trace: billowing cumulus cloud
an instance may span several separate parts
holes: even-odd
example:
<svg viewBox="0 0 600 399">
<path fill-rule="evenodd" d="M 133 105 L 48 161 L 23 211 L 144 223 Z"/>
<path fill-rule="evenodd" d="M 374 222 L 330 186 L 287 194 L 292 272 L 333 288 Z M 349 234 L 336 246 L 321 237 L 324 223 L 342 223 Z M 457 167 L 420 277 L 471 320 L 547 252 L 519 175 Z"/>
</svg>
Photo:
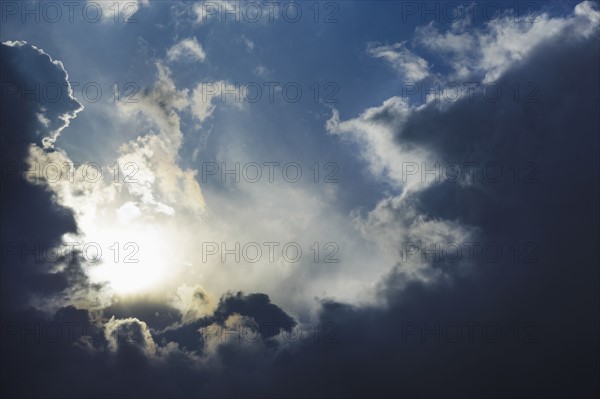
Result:
<svg viewBox="0 0 600 399">
<path fill-rule="evenodd" d="M 105 325 L 105 334 L 107 338 L 108 346 L 109 350 L 113 351 L 117 351 L 121 345 L 132 345 L 151 357 L 156 354 L 156 346 L 147 326 L 144 322 L 134 318 L 122 319 L 114 319 L 113 316 Z"/>
<path fill-rule="evenodd" d="M 148 132 L 120 146 L 111 180 L 98 174 L 109 167 L 87 164 L 79 165 L 72 161 L 64 151 L 57 150 L 50 152 L 32 146 L 28 161 L 35 184 L 46 185 L 51 188 L 58 204 L 70 208 L 76 217 L 78 228 L 77 233 L 64 236 L 67 241 L 81 244 L 93 243 L 96 253 L 103 255 L 100 262 L 86 262 L 85 269 L 90 279 L 97 284 L 109 283 L 109 287 L 119 292 L 125 289 L 131 289 L 130 278 L 137 274 L 135 287 L 149 287 L 164 281 L 168 274 L 184 268 L 183 251 L 178 250 L 179 258 L 167 257 L 167 240 L 160 246 L 151 243 L 155 235 L 162 235 L 176 241 L 175 219 L 200 218 L 204 208 L 204 199 L 194 170 L 184 170 L 178 166 L 178 155 L 183 135 L 180 129 L 180 117 L 178 112 L 189 106 L 186 90 L 177 90 L 171 78 L 169 69 L 159 63 L 156 83 L 153 88 L 143 93 L 139 101 L 131 104 L 119 104 L 119 115 L 142 132 Z M 54 179 L 47 174 L 33 174 L 33 168 L 40 168 L 48 164 L 69 165 L 71 169 L 59 179 Z M 140 253 L 141 259 L 133 256 L 135 263 L 126 268 L 122 267 L 123 258 L 109 255 L 114 242 L 130 255 Z M 159 230 L 154 223 L 161 219 L 162 226 Z M 107 304 L 111 299 L 105 294 L 102 301 Z M 115 226 L 122 226 L 117 231 L 113 230 Z M 145 251 L 139 252 L 140 247 L 146 247 Z"/>
<path fill-rule="evenodd" d="M 416 41 L 432 52 L 446 55 L 453 70 L 451 78 L 464 79 L 478 77 L 485 83 L 494 81 L 513 65 L 526 57 L 531 51 L 544 42 L 562 35 L 567 35 L 575 39 L 589 37 L 595 33 L 600 19 L 600 14 L 593 2 L 587 1 L 576 5 L 571 15 L 564 17 L 553 17 L 545 13 L 537 15 L 515 17 L 513 12 L 507 11 L 501 16 L 490 21 L 481 29 L 467 29 L 461 24 L 453 24 L 451 28 L 445 32 L 440 32 L 434 23 L 419 27 L 416 32 Z M 524 22 L 518 18 L 529 18 L 532 22 Z"/>
</svg>

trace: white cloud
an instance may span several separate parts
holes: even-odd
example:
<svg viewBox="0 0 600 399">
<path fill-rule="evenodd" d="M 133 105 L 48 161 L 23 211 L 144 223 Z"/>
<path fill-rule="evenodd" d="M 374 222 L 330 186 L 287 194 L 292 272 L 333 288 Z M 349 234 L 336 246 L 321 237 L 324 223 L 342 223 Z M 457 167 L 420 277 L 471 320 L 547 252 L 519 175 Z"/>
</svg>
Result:
<svg viewBox="0 0 600 399">
<path fill-rule="evenodd" d="M 190 286 L 185 283 L 176 289 L 176 294 L 171 297 L 170 304 L 180 311 L 182 315 L 181 319 L 183 324 L 197 320 L 202 317 L 208 316 L 213 314 L 218 305 L 218 301 L 212 294 L 207 292 L 202 286 L 198 285 L 194 286 Z"/>
<path fill-rule="evenodd" d="M 431 254 L 427 257 L 421 256 L 426 252 L 419 250 L 416 254 L 411 252 L 417 247 L 432 250 L 441 245 L 453 245 L 460 247 L 474 239 L 478 233 L 478 229 L 472 226 L 463 225 L 456 221 L 429 218 L 419 213 L 415 206 L 415 198 L 409 195 L 400 195 L 382 199 L 364 218 L 356 214 L 355 222 L 362 232 L 364 236 L 373 241 L 384 251 L 395 265 L 395 270 L 403 277 L 400 281 L 401 285 L 394 288 L 401 290 L 407 282 L 418 280 L 427 283 L 433 283 L 449 275 L 457 275 L 468 270 L 469 261 L 464 257 L 458 262 L 451 264 L 452 270 L 446 270 L 435 266 Z"/>
<path fill-rule="evenodd" d="M 244 91 L 244 86 L 221 80 L 221 81 L 199 83 L 194 89 L 191 95 L 190 102 L 191 111 L 193 116 L 200 124 L 211 117 L 216 108 L 215 102 L 221 101 L 222 103 L 231 105 L 238 109 L 243 109 L 245 105 L 244 95 L 246 95 Z"/>
<path fill-rule="evenodd" d="M 412 51 L 408 50 L 403 42 L 390 45 L 380 45 L 370 44 L 368 47 L 368 53 L 375 58 L 381 58 L 385 60 L 404 77 L 414 82 L 419 81 L 425 78 L 429 75 L 429 66 L 426 60 L 416 55 Z"/>
<path fill-rule="evenodd" d="M 173 214 L 173 208 L 186 209 L 198 214 L 204 210 L 204 202 L 199 185 L 195 179 L 196 172 L 192 170 L 183 170 L 177 164 L 179 151 L 183 137 L 179 113 L 190 106 L 187 89 L 179 90 L 175 87 L 169 68 L 157 63 L 158 76 L 154 88 L 143 96 L 138 103 L 119 104 L 120 110 L 124 115 L 129 116 L 140 131 L 150 129 L 157 133 L 143 135 L 134 140 L 124 144 L 120 149 L 121 155 L 118 160 L 120 167 L 129 163 L 136 164 L 139 169 L 134 177 L 139 182 L 126 185 L 129 192 L 139 198 L 144 205 L 151 206 L 160 213 Z"/>
<path fill-rule="evenodd" d="M 560 34 L 565 34 L 575 37 L 588 37 L 597 31 L 600 19 L 600 13 L 592 2 L 582 2 L 576 6 L 572 15 L 554 18 L 545 13 L 540 14 L 534 21 L 519 21 L 508 11 L 502 16 L 486 23 L 482 28 L 465 30 L 465 24 L 454 24 L 447 32 L 440 32 L 434 23 L 416 29 L 416 42 L 427 49 L 445 56 L 454 72 L 448 79 L 462 79 L 473 78 L 480 79 L 485 83 L 495 81 L 509 68 L 515 63 L 525 58 L 534 48 Z"/>
<path fill-rule="evenodd" d="M 264 78 L 270 75 L 271 71 L 263 65 L 260 65 L 256 67 L 253 72 L 256 76 Z"/>
<path fill-rule="evenodd" d="M 339 117 L 339 112 L 334 109 L 332 116 L 327 122 L 327 132 L 355 141 L 361 145 L 361 156 L 367 163 L 372 174 L 379 179 L 387 181 L 397 188 L 405 191 L 412 191 L 426 187 L 431 181 L 423 181 L 419 175 L 411 175 L 406 172 L 406 165 L 413 163 L 420 164 L 431 160 L 431 154 L 424 148 L 405 147 L 395 139 L 396 134 L 414 109 L 403 99 L 399 97 L 393 97 L 383 102 L 381 106 L 369 108 L 362 112 L 357 118 L 341 121 Z"/>
<path fill-rule="evenodd" d="M 244 44 L 246 45 L 246 48 L 248 52 L 252 52 L 255 48 L 255 44 L 252 40 L 245 37 L 243 37 Z"/>
<path fill-rule="evenodd" d="M 36 116 L 39 122 L 46 128 L 48 128 L 50 125 L 50 120 L 42 113 L 37 113 Z"/>
<path fill-rule="evenodd" d="M 183 60 L 203 62 L 206 58 L 206 55 L 201 45 L 194 36 L 192 37 L 181 40 L 168 49 L 167 53 L 167 57 L 169 61 Z"/>
<path fill-rule="evenodd" d="M 156 354 L 157 347 L 154 341 L 146 323 L 136 318 L 116 319 L 114 316 L 104 324 L 104 331 L 109 350 L 116 351 L 123 345 L 129 345 L 136 346 L 148 356 L 152 356 Z"/>
</svg>

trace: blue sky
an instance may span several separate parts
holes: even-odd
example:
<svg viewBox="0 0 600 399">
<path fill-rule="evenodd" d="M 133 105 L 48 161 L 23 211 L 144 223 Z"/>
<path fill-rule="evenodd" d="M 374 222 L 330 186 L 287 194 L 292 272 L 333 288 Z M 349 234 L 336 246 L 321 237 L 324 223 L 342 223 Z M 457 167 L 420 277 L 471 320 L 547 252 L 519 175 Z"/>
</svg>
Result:
<svg viewBox="0 0 600 399">
<path fill-rule="evenodd" d="M 122 86 L 131 82 L 138 91 L 151 86 L 156 73 L 155 62 L 166 57 L 167 50 L 182 38 L 196 38 L 206 53 L 204 62 L 177 62 L 169 65 L 178 88 L 191 87 L 199 83 L 223 80 L 244 85 L 255 81 L 265 89 L 258 103 L 249 105 L 244 112 L 234 112 L 227 106 L 217 108 L 209 122 L 199 130 L 184 114 L 183 132 L 186 144 L 182 150 L 181 163 L 200 169 L 190 158 L 198 148 L 197 162 L 214 161 L 216 149 L 225 145 L 227 130 L 250 143 L 268 144 L 281 157 L 302 160 L 308 164 L 334 162 L 340 165 L 340 175 L 353 184 L 338 186 L 342 190 L 353 190 L 349 195 L 343 195 L 348 210 L 358 206 L 372 207 L 387 186 L 375 183 L 365 175 L 364 167 L 352 153 L 354 149 L 351 145 L 339 151 L 346 144 L 327 135 L 324 122 L 331 116 L 331 107 L 338 109 L 343 118 L 348 118 L 395 95 L 402 95 L 402 84 L 408 80 L 380 59 L 369 56 L 367 46 L 371 43 L 389 44 L 413 41 L 415 27 L 434 22 L 443 31 L 455 20 L 452 13 L 458 4 L 380 1 L 371 6 L 364 2 L 309 3 L 298 2 L 302 15 L 295 23 L 288 21 L 295 9 L 284 3 L 278 7 L 267 2 L 258 6 L 264 16 L 260 22 L 251 22 L 253 8 L 241 3 L 238 23 L 234 15 L 221 13 L 225 6 L 216 5 L 219 14 L 203 23 L 195 22 L 194 2 L 154 1 L 149 5 L 126 2 L 119 7 L 125 12 L 114 22 L 114 10 L 104 10 L 103 19 L 95 23 L 95 2 L 88 10 L 88 20 L 81 15 L 85 3 L 75 4 L 73 23 L 68 20 L 68 7 L 60 6 L 62 17 L 52 24 L 53 9 L 31 3 L 31 9 L 38 10 L 40 23 L 35 23 L 35 14 L 21 17 L 22 7 L 6 16 L 2 28 L 2 40 L 25 40 L 41 48 L 65 64 L 71 81 L 80 83 L 79 96 L 87 110 L 73 121 L 74 129 L 65 132 L 61 144 L 75 160 L 91 159 L 103 161 L 114 153 L 119 144 L 117 137 L 135 137 L 138 133 L 113 125 L 109 111 L 85 99 L 81 92 L 83 84 L 96 81 L 103 91 L 100 103 L 114 103 L 112 84 L 117 82 Z M 472 15 L 474 28 L 494 19 L 500 9 L 513 10 L 513 3 L 479 2 L 471 11 L 462 10 L 460 15 Z M 279 96 L 271 104 L 263 82 L 298 83 L 303 91 L 300 103 L 292 103 Z M 515 12 L 524 19 L 534 18 L 543 11 L 568 7 L 561 3 L 529 2 Z M 444 75 L 448 67 L 429 51 L 432 69 Z M 319 88 L 326 103 L 313 101 L 315 82 Z M 135 22 L 124 23 L 124 19 L 135 10 Z M 267 75 L 257 77 L 257 68 L 263 68 Z M 212 11 L 210 1 L 204 8 Z M 254 153 L 256 160 L 264 155 Z M 271 22 L 269 12 L 276 17 Z"/>
</svg>

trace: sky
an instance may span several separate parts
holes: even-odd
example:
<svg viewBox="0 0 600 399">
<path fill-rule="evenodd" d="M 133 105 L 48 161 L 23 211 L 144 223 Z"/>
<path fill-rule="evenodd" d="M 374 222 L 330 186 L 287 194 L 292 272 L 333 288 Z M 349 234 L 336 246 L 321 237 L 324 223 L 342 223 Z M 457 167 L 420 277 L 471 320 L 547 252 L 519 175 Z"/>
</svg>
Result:
<svg viewBox="0 0 600 399">
<path fill-rule="evenodd" d="M 0 291 L 1 391 L 3 397 L 462 397 L 597 397 L 599 390 L 599 140 L 599 49 L 600 7 L 596 1 L 469 2 L 357 1 L 164 1 L 160 0 L 10 1 L 0 1 L 0 199 Z"/>
</svg>

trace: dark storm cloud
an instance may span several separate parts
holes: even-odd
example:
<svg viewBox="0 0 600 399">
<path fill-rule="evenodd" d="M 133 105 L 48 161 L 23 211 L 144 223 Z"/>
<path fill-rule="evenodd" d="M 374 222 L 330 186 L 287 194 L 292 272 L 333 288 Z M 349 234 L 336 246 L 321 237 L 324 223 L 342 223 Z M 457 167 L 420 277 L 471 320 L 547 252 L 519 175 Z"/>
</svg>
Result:
<svg viewBox="0 0 600 399">
<path fill-rule="evenodd" d="M 205 334 L 214 335 L 223 333 L 226 329 L 218 326 L 224 326 L 228 318 L 233 315 L 239 315 L 252 318 L 253 322 L 250 327 L 258 333 L 263 339 L 267 340 L 283 331 L 289 332 L 296 325 L 296 321 L 275 304 L 271 303 L 269 296 L 261 293 L 254 293 L 245 295 L 241 292 L 234 293 L 228 293 L 221 297 L 217 308 L 211 316 L 201 318 L 192 322 L 171 328 L 169 328 L 157 335 L 157 339 L 169 342 L 175 342 L 188 349 L 195 350 L 201 348 L 204 342 L 204 336 L 200 333 L 201 329 L 205 329 Z M 207 328 L 212 325 L 218 329 Z"/>
<path fill-rule="evenodd" d="M 229 294 L 222 297 L 213 315 L 181 325 L 181 315 L 167 305 L 118 303 L 102 311 L 109 324 L 123 326 L 112 335 L 77 333 L 78 344 L 42 342 L 34 346 L 10 335 L 12 345 L 2 345 L 3 396 L 74 397 L 80 396 L 159 397 L 243 396 L 298 397 L 526 397 L 596 397 L 598 392 L 598 310 L 599 169 L 598 148 L 599 118 L 598 39 L 574 40 L 557 38 L 552 44 L 541 47 L 502 76 L 502 82 L 537 82 L 540 102 L 523 104 L 506 95 L 497 103 L 463 100 L 442 111 L 431 105 L 411 114 L 396 137 L 399 142 L 426 147 L 448 162 L 497 162 L 504 166 L 532 162 L 539 166 L 539 179 L 531 184 L 504 178 L 499 183 L 464 186 L 444 181 L 414 195 L 413 202 L 428 217 L 459 221 L 480 228 L 483 240 L 499 242 L 506 253 L 500 262 L 476 264 L 472 275 L 433 285 L 412 283 L 400 293 L 396 287 L 402 283 L 401 263 L 379 284 L 379 294 L 385 301 L 386 307 L 357 307 L 331 301 L 322 302 L 318 320 L 321 326 L 330 326 L 336 339 L 327 341 L 311 335 L 285 345 L 274 344 L 275 333 L 292 330 L 295 321 L 264 294 Z M 208 338 L 199 332 L 203 327 L 222 326 L 235 314 L 251 318 L 259 325 L 276 322 L 282 327 L 274 333 L 263 330 L 257 345 L 226 343 L 213 350 L 208 368 L 199 367 L 193 356 L 209 355 Z M 76 227 L 58 218 L 46 191 L 29 191 L 24 180 L 13 187 L 22 198 L 11 203 L 33 227 L 43 219 L 53 226 L 46 234 L 53 237 Z M 50 321 L 94 324 L 94 315 L 69 306 L 51 317 L 33 309 L 10 314 L 8 320 L 46 323 Z M 510 249 L 514 243 L 535 242 L 539 248 L 537 263 L 516 262 Z M 34 115 L 14 102 L 11 112 L 31 121 Z M 41 198 L 38 211 L 18 207 L 32 205 L 27 194 Z M 3 192 L 2 227 L 19 219 L 3 219 L 8 199 Z M 393 115 L 388 113 L 377 122 L 392 123 Z M 17 291 L 2 289 L 14 297 Z"/>
<path fill-rule="evenodd" d="M 1 239 L 2 247 L 1 272 L 2 388 L 3 396 L 30 396 L 35 392 L 49 386 L 60 386 L 56 378 L 46 378 L 47 371 L 56 368 L 56 359 L 66 358 L 80 351 L 71 344 L 82 335 L 81 326 L 89 320 L 87 311 L 61 307 L 54 317 L 28 306 L 32 298 L 62 298 L 70 287 L 87 285 L 87 279 L 81 268 L 76 255 L 66 256 L 60 260 L 65 266 L 61 272 L 49 272 L 54 265 L 40 253 L 42 247 L 58 245 L 63 234 L 78 231 L 72 212 L 54 203 L 51 193 L 43 187 L 30 184 L 23 175 L 30 145 L 35 144 L 41 146 L 43 138 L 51 136 L 66 123 L 65 116 L 72 116 L 81 106 L 69 98 L 66 83 L 66 75 L 61 64 L 53 63 L 48 55 L 26 44 L 11 46 L 1 44 L 0 49 L 0 74 L 2 78 L 0 163 L 2 170 L 0 190 L 1 210 Z M 81 368 L 76 362 L 61 363 L 59 367 L 64 373 L 63 379 L 77 377 Z M 64 91 L 61 101 L 44 97 L 42 89 L 45 85 L 58 86 Z M 54 341 L 56 329 L 52 329 L 55 324 L 61 326 L 61 337 L 49 346 L 48 339 Z M 67 334 L 64 326 L 73 324 L 80 325 Z"/>
<path fill-rule="evenodd" d="M 598 391 L 599 307 L 598 238 L 599 168 L 598 164 L 599 122 L 598 37 L 587 40 L 560 38 L 541 47 L 505 74 L 499 83 L 505 87 L 512 82 L 535 82 L 540 89 L 537 103 L 519 103 L 506 94 L 496 103 L 463 100 L 442 111 L 431 105 L 411 114 L 396 139 L 404 145 L 422 146 L 433 150 L 442 162 L 497 162 L 507 174 L 511 165 L 533 163 L 540 169 L 535 183 L 507 176 L 497 183 L 466 186 L 443 181 L 415 195 L 411 202 L 419 205 L 421 212 L 429 217 L 460 221 L 481 228 L 480 239 L 499 243 L 505 252 L 500 261 L 476 263 L 473 275 L 434 285 L 412 283 L 399 294 L 398 286 L 405 282 L 400 263 L 379 286 L 388 307 L 358 308 L 335 302 L 323 302 L 320 323 L 334 323 L 339 341 L 326 344 L 306 340 L 282 350 L 264 372 L 272 382 L 268 385 L 249 384 L 249 391 L 261 395 L 344 397 L 384 396 L 391 397 L 503 397 L 526 396 L 555 397 L 595 397 Z M 514 261 L 514 244 L 535 243 L 537 262 Z M 239 395 L 240 388 L 230 388 L 223 377 L 218 395 Z M 376 122 L 393 124 L 388 113 Z"/>
<path fill-rule="evenodd" d="M 41 147 L 44 137 L 53 137 L 82 106 L 68 95 L 67 77 L 61 63 L 51 61 L 51 57 L 24 42 L 13 46 L 0 44 L 0 64 L 2 80 L 0 164 L 2 168 L 0 197 L 1 203 L 2 279 L 2 309 L 26 305 L 31 295 L 42 294 L 48 295 L 58 293 L 69 287 L 86 282 L 75 255 L 66 260 L 67 266 L 63 272 L 49 274 L 49 270 L 53 265 L 46 261 L 43 248 L 57 246 L 63 234 L 77 232 L 77 226 L 72 212 L 56 204 L 51 195 L 44 187 L 34 185 L 27 181 L 23 172 L 27 170 L 26 160 L 32 143 Z M 57 88 L 63 91 L 60 98 L 48 91 L 43 88 Z"/>
<path fill-rule="evenodd" d="M 503 76 L 499 84 L 506 88 L 510 82 L 535 82 L 540 89 L 538 103 L 519 103 L 506 94 L 496 103 L 463 100 L 442 111 L 431 105 L 410 115 L 396 139 L 400 142 L 433 149 L 443 162 L 498 162 L 508 174 L 508 166 L 532 162 L 539 167 L 539 178 L 534 182 L 515 181 L 511 175 L 497 183 L 466 186 L 445 181 L 414 195 L 422 213 L 432 218 L 455 220 L 482 228 L 482 239 L 499 243 L 505 252 L 501 262 L 478 264 L 472 277 L 432 286 L 414 283 L 399 296 L 397 288 L 402 281 L 401 264 L 383 281 L 381 293 L 388 302 L 388 309 L 361 309 L 335 303 L 323 304 L 321 321 L 335 321 L 340 330 L 340 345 L 325 348 L 306 342 L 289 356 L 281 355 L 272 371 L 281 391 L 329 396 L 361 396 L 373 394 L 392 397 L 493 396 L 594 397 L 598 391 L 598 313 L 599 165 L 599 122 L 598 37 L 587 40 L 558 39 L 541 47 Z M 513 244 L 533 241 L 539 249 L 536 263 L 514 260 Z M 501 330 L 503 337 L 497 342 L 482 329 L 487 324 Z M 468 340 L 469 324 L 473 327 L 474 340 Z M 303 370 L 302 378 L 292 378 L 296 370 Z M 456 331 L 462 333 L 461 339 L 453 343 Z"/>
<path fill-rule="evenodd" d="M 151 329 L 161 330 L 179 321 L 181 317 L 179 310 L 168 305 L 151 299 L 141 299 L 116 301 L 109 306 L 103 309 L 103 313 L 106 318 L 114 317 L 118 319 L 123 318 L 134 317 L 146 322 Z"/>
<path fill-rule="evenodd" d="M 263 370 L 276 351 L 277 343 L 257 347 L 255 342 L 234 339 L 228 341 L 224 331 L 240 332 L 239 327 L 250 328 L 261 336 L 259 342 L 266 342 L 272 335 L 272 327 L 262 336 L 259 323 L 251 319 L 248 325 L 227 324 L 230 317 L 242 313 L 247 316 L 254 315 L 262 324 L 293 326 L 294 320 L 272 303 L 266 295 L 237 293 L 221 297 L 218 315 L 201 319 L 191 324 L 174 328 L 163 333 L 151 332 L 150 326 L 134 315 L 148 314 L 150 310 L 176 312 L 163 306 L 154 306 L 150 303 L 134 303 L 112 306 L 103 310 L 104 315 L 117 313 L 124 317 L 98 320 L 97 315 L 71 306 L 62 308 L 54 316 L 32 309 L 4 314 L 2 325 L 2 347 L 3 391 L 4 397 L 79 397 L 83 396 L 100 397 L 112 396 L 130 397 L 194 397 L 209 394 L 215 395 L 224 378 L 237 379 L 237 384 L 256 386 L 258 390 L 267 383 L 268 377 Z M 219 344 L 217 352 L 211 353 L 204 343 L 210 339 Z M 199 364 L 198 356 L 209 356 L 206 365 Z M 253 372 L 247 370 L 247 365 L 253 365 Z M 29 384 L 28 380 L 35 380 L 37 384 Z M 202 332 L 202 328 L 207 328 L 208 334 Z"/>
<path fill-rule="evenodd" d="M 277 306 L 270 302 L 269 296 L 265 294 L 259 293 L 244 295 L 240 292 L 236 294 L 228 294 L 221 298 L 219 305 L 214 315 L 217 322 L 224 322 L 231 314 L 238 314 L 251 317 L 256 321 L 261 329 L 262 334 L 266 339 L 277 334 L 282 330 L 289 331 L 296 323 L 293 319 Z"/>
</svg>

